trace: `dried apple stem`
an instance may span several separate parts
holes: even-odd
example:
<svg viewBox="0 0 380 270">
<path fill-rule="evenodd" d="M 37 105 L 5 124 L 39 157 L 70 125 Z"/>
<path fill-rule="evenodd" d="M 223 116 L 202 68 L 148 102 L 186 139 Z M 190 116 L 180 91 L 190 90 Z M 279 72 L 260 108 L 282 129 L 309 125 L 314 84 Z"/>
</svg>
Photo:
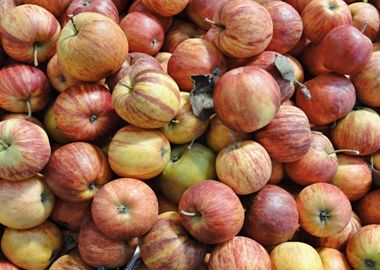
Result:
<svg viewBox="0 0 380 270">
<path fill-rule="evenodd" d="M 188 212 L 184 210 L 180 210 L 180 215 L 188 217 L 193 217 L 197 216 L 197 213 L 192 212 Z"/>
<path fill-rule="evenodd" d="M 308 88 L 303 84 L 297 80 L 293 81 L 300 87 L 300 90 L 307 100 L 311 100 L 312 97 L 310 92 Z"/>
<path fill-rule="evenodd" d="M 191 150 L 192 147 L 197 137 L 196 135 L 192 140 L 188 147 L 187 146 L 187 150 Z"/>
<path fill-rule="evenodd" d="M 366 31 L 368 24 L 369 23 L 365 22 L 362 27 L 360 31 L 362 32 L 360 33 L 364 33 Z"/>
<path fill-rule="evenodd" d="M 220 28 L 224 29 L 225 27 L 222 25 L 217 23 L 210 19 L 206 17 L 204 20 L 205 23 L 211 25 L 211 26 L 213 25 Z"/>
<path fill-rule="evenodd" d="M 31 104 L 29 99 L 27 99 L 26 101 L 28 116 L 27 114 L 27 119 L 30 121 L 32 118 L 32 113 Z"/>
<path fill-rule="evenodd" d="M 70 20 L 72 23 L 76 33 L 77 35 L 79 32 L 79 31 L 75 23 L 74 19 L 74 15 L 72 14 L 69 15 Z"/>
<path fill-rule="evenodd" d="M 34 60 L 34 66 L 37 67 L 38 65 L 38 45 L 36 42 L 33 46 Z"/>
<path fill-rule="evenodd" d="M 236 137 L 233 131 L 231 130 L 229 130 L 229 134 L 233 143 L 234 146 L 236 150 L 237 149 L 239 148 L 236 138 Z"/>
<path fill-rule="evenodd" d="M 356 155 L 358 155 L 361 153 L 357 150 L 347 149 L 338 149 L 340 150 L 336 150 L 329 153 L 327 154 L 330 155 L 336 153 L 352 153 Z"/>
</svg>

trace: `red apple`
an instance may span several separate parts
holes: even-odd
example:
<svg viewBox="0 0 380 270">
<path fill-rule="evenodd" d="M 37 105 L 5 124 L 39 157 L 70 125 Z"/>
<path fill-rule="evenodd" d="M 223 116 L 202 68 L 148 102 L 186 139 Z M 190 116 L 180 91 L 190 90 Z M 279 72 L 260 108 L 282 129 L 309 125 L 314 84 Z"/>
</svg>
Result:
<svg viewBox="0 0 380 270">
<path fill-rule="evenodd" d="M 169 60 L 172 55 L 171 53 L 165 52 L 159 52 L 155 57 L 155 58 L 161 65 L 163 70 L 167 73 L 167 69 Z"/>
<path fill-rule="evenodd" d="M 292 195 L 285 190 L 275 185 L 266 185 L 257 193 L 250 198 L 248 209 L 246 212 L 244 231 L 247 236 L 257 241 L 261 244 L 267 246 L 274 246 L 287 241 L 292 238 L 299 226 L 297 205 Z"/>
<path fill-rule="evenodd" d="M 243 225 L 244 219 L 244 209 L 239 199 L 232 189 L 220 182 L 212 180 L 205 180 L 188 188 L 183 194 L 179 203 L 178 209 L 181 216 L 181 222 L 188 232 L 199 241 L 209 244 L 218 244 L 230 240 L 239 233 Z"/>
<path fill-rule="evenodd" d="M 352 16 L 352 21 L 353 25 L 360 31 L 365 28 L 363 34 L 367 36 L 371 41 L 375 41 L 379 33 L 380 27 L 380 21 L 379 12 L 376 7 L 368 3 L 364 2 L 359 2 L 348 5 Z"/>
<path fill-rule="evenodd" d="M 270 178 L 268 182 L 268 184 L 276 185 L 280 183 L 283 179 L 285 176 L 285 172 L 284 168 L 283 163 L 275 161 L 276 160 L 271 160 L 272 162 L 272 173 Z"/>
<path fill-rule="evenodd" d="M 49 270 L 92 270 L 93 268 L 89 266 L 80 258 L 79 254 L 75 252 L 70 253 L 62 256 L 57 259 L 49 268 Z"/>
<path fill-rule="evenodd" d="M 306 5 L 312 1 L 313 0 L 286 0 L 285 2 L 289 4 L 295 8 L 299 14 L 301 14 Z"/>
<path fill-rule="evenodd" d="M 271 260 L 266 250 L 258 243 L 256 241 L 246 237 L 241 236 L 237 236 L 224 243 L 217 245 L 212 251 L 208 265 L 208 269 L 213 270 L 247 269 L 258 270 L 271 270 Z"/>
<path fill-rule="evenodd" d="M 58 0 L 54 1 L 48 0 L 22 0 L 20 1 L 24 4 L 33 4 L 38 5 L 44 8 L 50 12 L 56 17 L 59 18 L 64 12 L 68 6 L 72 1 L 73 0 Z"/>
<path fill-rule="evenodd" d="M 380 224 L 380 212 L 379 208 L 380 204 L 380 189 L 375 189 L 367 194 L 360 200 L 356 206 L 356 211 L 361 220 L 363 224 L 363 225 L 374 224 Z"/>
<path fill-rule="evenodd" d="M 129 47 L 129 51 L 134 52 L 140 52 L 145 53 L 150 55 L 154 55 L 158 53 L 163 45 L 164 41 L 164 35 L 165 35 L 163 27 L 159 20 L 152 14 L 148 12 L 140 12 L 136 11 L 127 14 L 120 22 L 120 26 L 123 30 L 128 40 Z"/>
<path fill-rule="evenodd" d="M 309 150 L 311 141 L 311 134 L 310 125 L 308 119 L 303 111 L 294 106 L 288 105 L 281 105 L 279 110 L 271 122 L 263 128 L 255 132 L 255 138 L 268 152 L 271 158 L 279 162 L 293 162 L 299 160 L 306 155 Z"/>
<path fill-rule="evenodd" d="M 44 123 L 43 125 L 37 118 L 33 117 L 29 118 L 27 114 L 23 113 L 8 113 L 0 116 L 0 121 L 8 120 L 13 119 L 20 119 L 29 121 L 39 126 L 44 129 L 45 129 Z"/>
<path fill-rule="evenodd" d="M 374 52 L 379 51 L 380 51 L 380 42 L 377 42 L 373 44 L 373 50 Z"/>
<path fill-rule="evenodd" d="M 221 0 L 217 1 L 211 0 L 190 0 L 187 7 L 187 13 L 191 20 L 200 27 L 207 30 L 212 26 L 204 21 L 207 18 L 212 19 L 220 6 L 229 0 Z"/>
<path fill-rule="evenodd" d="M 324 73 L 331 72 L 323 66 L 322 61 L 322 55 L 320 51 L 320 47 L 319 44 L 309 43 L 302 51 L 300 58 L 301 62 L 302 62 L 303 66 L 308 73 L 312 75 L 318 75 Z"/>
<path fill-rule="evenodd" d="M 7 14 L 10 10 L 16 6 L 15 0 L 4 0 L 0 2 L 0 22 L 1 20 L 5 14 Z"/>
<path fill-rule="evenodd" d="M 324 268 L 324 270 L 351 270 L 351 266 L 349 264 L 345 255 L 341 252 L 335 249 L 329 248 L 320 248 L 316 250 L 318 251 L 318 253 L 321 258 Z"/>
<path fill-rule="evenodd" d="M 214 91 L 213 99 L 216 113 L 219 119 L 228 127 L 236 131 L 243 132 L 253 132 L 269 124 L 279 109 L 281 95 L 278 85 L 271 75 L 266 71 L 257 67 L 248 66 L 244 67 L 238 68 L 229 71 L 223 75 L 217 82 Z"/>
<path fill-rule="evenodd" d="M 68 139 L 66 135 L 64 135 L 62 131 L 58 128 L 55 117 L 54 112 L 54 102 L 53 104 L 49 106 L 45 112 L 44 118 L 43 120 L 47 134 L 49 135 L 50 140 L 51 140 L 58 143 L 65 144 L 70 142 L 72 141 Z"/>
<path fill-rule="evenodd" d="M 182 91 L 191 91 L 194 87 L 191 76 L 201 74 L 207 75 L 215 73 L 219 75 L 223 74 L 226 70 L 226 62 L 223 55 L 214 44 L 206 40 L 198 38 L 192 38 L 184 41 L 177 46 L 169 60 L 168 65 L 168 74 L 175 80 Z"/>
<path fill-rule="evenodd" d="M 296 91 L 296 103 L 298 107 L 304 111 L 311 123 L 318 125 L 325 125 L 333 122 L 343 117 L 351 111 L 355 105 L 356 99 L 355 88 L 351 81 L 347 77 L 333 73 L 326 73 L 317 76 L 310 80 L 305 82 L 305 86 L 309 89 L 312 97 L 310 100 L 306 99 L 301 91 Z"/>
<path fill-rule="evenodd" d="M 45 174 L 47 183 L 54 193 L 65 200 L 73 202 L 81 202 L 91 200 L 102 186 L 111 179 L 111 171 L 105 156 L 99 148 L 91 144 L 83 142 L 74 142 L 60 147 L 54 151 L 47 166 Z"/>
<path fill-rule="evenodd" d="M 4 259 L 1 259 L 0 262 L 0 269 L 5 270 L 20 270 L 20 268 L 19 267 Z"/>
<path fill-rule="evenodd" d="M 304 30 L 304 35 L 310 40 L 315 43 L 319 42 L 333 29 L 339 26 L 346 25 L 351 25 L 352 21 L 351 14 L 347 4 L 342 0 L 314 0 L 307 4 L 303 10 L 301 14 Z"/>
<path fill-rule="evenodd" d="M 220 50 L 222 52 L 227 56 L 240 58 L 251 57 L 264 51 L 269 44 L 271 40 L 273 32 L 273 25 L 270 13 L 261 5 L 255 1 L 245 0 L 237 0 L 233 1 L 227 1 L 220 5 L 218 10 L 215 14 L 214 18 L 207 18 L 212 25 L 212 26 L 207 34 L 209 40 L 212 40 Z"/>
<path fill-rule="evenodd" d="M 10 180 L 12 181 L 28 179 L 34 176 L 43 169 L 48 162 L 51 154 L 51 150 L 48 137 L 45 131 L 40 127 L 32 122 L 20 119 L 11 119 L 11 120 L 0 121 L 0 179 Z"/>
<path fill-rule="evenodd" d="M 181 11 L 185 9 L 189 1 L 190 0 L 142 0 L 142 3 L 150 10 L 162 16 L 167 17 L 173 16 L 180 13 Z"/>
<path fill-rule="evenodd" d="M 156 192 L 157 196 L 159 209 L 159 214 L 161 214 L 167 212 L 173 211 L 177 211 L 178 207 L 177 204 L 174 203 L 169 200 L 163 195 L 162 196 L 159 192 L 158 195 Z"/>
</svg>

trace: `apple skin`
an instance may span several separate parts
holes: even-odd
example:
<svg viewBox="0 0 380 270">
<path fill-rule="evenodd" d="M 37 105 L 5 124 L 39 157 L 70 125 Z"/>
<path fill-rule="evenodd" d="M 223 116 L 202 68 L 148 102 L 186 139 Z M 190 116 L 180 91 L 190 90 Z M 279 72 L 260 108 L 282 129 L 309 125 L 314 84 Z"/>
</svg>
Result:
<svg viewBox="0 0 380 270">
<path fill-rule="evenodd" d="M 272 159 L 272 173 L 270 178 L 268 182 L 268 184 L 276 185 L 280 183 L 284 178 L 285 176 L 285 172 L 283 164 L 284 163 L 278 162 Z"/>
<path fill-rule="evenodd" d="M 178 208 L 181 218 L 181 223 L 192 236 L 199 241 L 208 244 L 219 244 L 228 241 L 238 234 L 242 228 L 244 221 L 244 209 L 239 199 L 232 189 L 220 182 L 213 180 L 205 180 L 188 188 L 181 197 Z M 193 213 L 195 216 L 184 215 L 184 213 Z"/>
<path fill-rule="evenodd" d="M 358 270 L 377 269 L 380 264 L 380 258 L 378 254 L 380 253 L 380 247 L 378 243 L 380 243 L 380 225 L 376 224 L 371 224 L 373 225 L 368 225 L 361 228 L 351 237 L 347 244 L 346 253 L 348 260 L 353 268 Z"/>
<path fill-rule="evenodd" d="M 355 88 L 351 81 L 345 76 L 333 73 L 324 73 L 326 74 L 321 74 L 304 83 L 311 93 L 312 98 L 308 101 L 300 90 L 296 92 L 296 102 L 297 106 L 304 111 L 311 123 L 318 125 L 325 125 L 333 122 L 343 117 L 347 114 L 354 108 L 356 100 Z"/>
<path fill-rule="evenodd" d="M 271 16 L 273 24 L 273 35 L 271 40 L 268 46 L 265 50 L 270 51 L 275 51 L 283 54 L 286 53 L 294 47 L 298 43 L 301 38 L 303 30 L 303 25 L 301 17 L 297 11 L 289 4 L 281 1 L 270 1 L 263 4 L 263 5 L 269 12 Z"/>
<path fill-rule="evenodd" d="M 287 241 L 292 238 L 299 226 L 299 217 L 296 202 L 292 195 L 282 188 L 274 185 L 267 185 L 249 199 L 249 205 L 245 215 L 244 234 L 249 237 L 255 240 L 259 243 L 265 246 L 274 246 Z"/>
<path fill-rule="evenodd" d="M 8 113 L 0 116 L 0 121 L 8 120 L 13 119 L 20 119 L 29 121 L 39 126 L 45 130 L 45 126 L 37 118 L 33 117 L 33 116 L 29 119 L 28 115 L 24 113 Z"/>
<path fill-rule="evenodd" d="M 363 225 L 376 224 L 380 224 L 380 213 L 379 209 L 380 201 L 380 189 L 374 189 L 363 197 L 357 204 L 355 209 Z"/>
<path fill-rule="evenodd" d="M 131 52 L 140 52 L 145 53 L 149 55 L 153 55 L 157 54 L 160 50 L 164 43 L 165 35 L 164 29 L 160 21 L 152 14 L 148 12 L 140 12 L 136 11 L 127 14 L 120 22 L 120 26 L 123 30 L 128 40 L 129 50 Z"/>
<path fill-rule="evenodd" d="M 20 2 L 23 4 L 33 4 L 38 5 L 44 8 L 54 15 L 54 16 L 58 18 L 61 16 L 72 1 L 73 0 L 58 0 L 54 1 L 48 0 L 21 0 Z"/>
<path fill-rule="evenodd" d="M 58 21 L 52 14 L 42 7 L 35 5 L 26 4 L 18 6 L 12 9 L 6 14 L 3 17 L 0 24 L 0 30 L 2 46 L 5 51 L 9 56 L 18 61 L 28 63 L 33 63 L 35 59 L 34 55 L 34 51 L 37 50 L 37 60 L 39 63 L 47 61 L 55 54 L 57 43 L 61 28 Z"/>
<path fill-rule="evenodd" d="M 66 144 L 72 141 L 59 129 L 57 125 L 56 120 L 54 113 L 54 103 L 49 106 L 45 112 L 45 114 L 43 120 L 45 127 L 45 129 L 51 140 L 58 143 L 65 144 Z"/>
<path fill-rule="evenodd" d="M 100 14 L 92 12 L 84 12 L 73 17 L 76 27 L 76 29 L 70 20 L 62 30 L 59 37 L 57 48 L 58 59 L 64 70 L 66 70 L 68 75 L 83 81 L 98 81 L 117 71 L 122 65 L 128 54 L 128 41 L 122 29 L 112 19 Z M 89 55 L 97 55 L 101 57 L 90 58 Z M 107 40 L 106 44 L 102 40 Z"/>
<path fill-rule="evenodd" d="M 157 195 L 159 210 L 159 214 L 160 214 L 171 211 L 177 211 L 178 207 L 178 205 L 174 203 L 169 200 L 163 195 L 160 193 L 157 194 Z"/>
<path fill-rule="evenodd" d="M 180 92 L 177 84 L 170 76 L 162 71 L 155 69 L 147 69 L 135 73 L 133 72 L 122 79 L 116 86 L 112 94 L 112 98 L 115 110 L 119 116 L 129 123 L 137 127 L 149 129 L 160 128 L 169 123 L 175 116 L 179 110 L 180 100 Z"/>
<path fill-rule="evenodd" d="M 72 202 L 81 202 L 91 200 L 102 186 L 111 179 L 112 174 L 106 158 L 98 146 L 83 142 L 74 142 L 60 147 L 53 152 L 45 171 L 46 181 L 49 186 L 55 194 L 65 200 Z"/>
<path fill-rule="evenodd" d="M 293 162 L 299 160 L 306 155 L 309 150 L 311 143 L 311 134 L 310 125 L 307 117 L 304 112 L 295 106 L 287 105 L 281 105 L 279 110 L 271 122 L 263 128 L 255 132 L 255 138 L 268 152 L 271 158 L 279 162 Z"/>
<path fill-rule="evenodd" d="M 213 19 L 215 14 L 220 6 L 229 0 L 221 0 L 217 1 L 211 0 L 190 0 L 188 4 L 186 9 L 187 13 L 191 20 L 201 28 L 207 30 L 211 28 L 211 25 L 205 22 L 204 21 L 205 18 Z"/>
<path fill-rule="evenodd" d="M 80 258 L 79 254 L 75 252 L 70 253 L 62 256 L 57 259 L 49 268 L 49 270 L 92 270 L 93 268 L 89 266 Z"/>
<path fill-rule="evenodd" d="M 194 115 L 192 111 L 192 107 L 190 101 L 190 94 L 187 92 L 181 92 L 180 95 L 181 97 L 179 110 L 175 117 L 165 126 L 159 130 L 167 137 L 167 138 L 171 143 L 176 144 L 184 144 L 189 143 L 193 140 L 201 136 L 206 130 L 208 126 L 209 120 L 202 120 Z"/>
<path fill-rule="evenodd" d="M 213 98 L 216 114 L 223 124 L 233 130 L 246 133 L 255 131 L 269 124 L 275 116 L 279 109 L 281 95 L 280 90 L 278 85 L 271 75 L 266 71 L 257 67 L 247 66 L 234 69 L 227 72 L 218 80 L 214 89 L 214 94 Z"/>
<path fill-rule="evenodd" d="M 180 217 L 178 213 L 173 211 L 170 211 L 159 215 L 156 222 L 148 233 L 143 238 L 140 246 L 142 259 L 144 263 L 149 269 L 164 270 L 172 270 L 177 269 L 190 270 L 194 270 L 198 269 L 202 263 L 206 253 L 207 247 L 206 245 L 197 241 L 191 237 L 182 225 L 180 221 Z"/>
<path fill-rule="evenodd" d="M 4 0 L 0 2 L 0 22 L 1 20 L 5 14 L 7 14 L 10 10 L 16 6 L 16 4 L 14 0 Z"/>
<path fill-rule="evenodd" d="M 380 107 L 380 95 L 378 90 L 378 86 L 380 83 L 380 77 L 377 75 L 380 74 L 380 52 L 374 52 L 371 57 L 368 64 L 359 72 L 349 77 L 350 78 L 355 87 L 356 91 L 357 97 L 361 104 L 372 107 Z"/>
<path fill-rule="evenodd" d="M 217 176 L 219 180 L 230 187 L 237 195 L 246 195 L 258 191 L 263 188 L 270 178 L 272 170 L 272 165 L 270 157 L 268 153 L 263 146 L 256 142 L 251 140 L 245 140 L 245 141 L 233 143 L 220 151 L 217 156 L 215 164 Z"/>
<path fill-rule="evenodd" d="M 168 62 L 172 54 L 167 52 L 159 52 L 155 57 L 156 60 L 161 64 L 163 71 L 167 73 Z"/>
<path fill-rule="evenodd" d="M 352 111 L 343 118 L 338 121 L 335 128 L 332 131 L 331 136 L 333 144 L 339 149 L 349 149 L 358 150 L 361 156 L 369 155 L 376 152 L 380 147 L 380 117 L 373 109 L 363 107 L 355 111 Z"/>
<path fill-rule="evenodd" d="M 108 89 L 103 86 L 93 83 L 81 83 L 72 86 L 58 96 L 54 104 L 53 111 L 57 126 L 62 133 L 68 138 L 73 141 L 94 141 L 94 140 L 105 136 L 110 133 L 117 124 L 119 119 L 113 107 L 112 96 Z"/>
<path fill-rule="evenodd" d="M 91 214 L 91 206 L 90 202 L 71 202 L 65 201 L 58 197 L 57 197 L 55 201 L 54 207 L 50 217 L 51 220 L 64 227 L 70 230 L 75 231 L 79 231 L 80 226 L 84 220 L 86 220 Z"/>
<path fill-rule="evenodd" d="M 263 6 L 256 2 L 248 0 L 239 0 L 235 1 L 227 1 L 220 5 L 218 10 L 215 14 L 214 18 L 207 18 L 215 22 L 206 35 L 208 40 L 212 40 L 222 53 L 229 57 L 244 58 L 256 55 L 264 51 L 271 41 L 273 32 L 273 23 L 269 12 Z"/>
<path fill-rule="evenodd" d="M 27 104 L 29 101 L 32 112 L 38 111 L 44 108 L 49 101 L 51 89 L 48 79 L 45 74 L 41 70 L 31 66 L 22 64 L 13 64 L 5 67 L 0 70 L 0 107 L 10 112 L 14 112 L 19 113 L 24 112 L 28 112 L 28 108 Z"/>
<path fill-rule="evenodd" d="M 371 172 L 368 166 L 364 160 L 359 157 L 356 157 L 342 154 L 338 154 L 338 169 L 337 173 L 334 177 L 330 182 L 332 184 L 336 186 L 342 190 L 350 201 L 355 201 L 367 194 L 371 187 L 372 181 L 372 177 Z"/>
<path fill-rule="evenodd" d="M 158 130 L 147 130 L 129 125 L 116 132 L 111 141 L 108 151 L 108 161 L 113 171 L 119 176 L 135 178 L 142 180 L 153 178 L 161 173 L 164 169 L 170 158 L 171 148 L 170 144 L 166 137 Z"/>
<path fill-rule="evenodd" d="M 301 14 L 303 25 L 304 35 L 310 40 L 315 43 L 319 42 L 333 29 L 339 26 L 344 25 L 351 25 L 352 21 L 351 14 L 347 4 L 342 0 L 319 0 L 317 1 L 312 1 L 306 5 Z"/>
<path fill-rule="evenodd" d="M 10 262 L 4 259 L 1 259 L 0 262 L 0 269 L 5 270 L 19 270 L 21 269 L 17 266 L 16 266 Z"/>
<path fill-rule="evenodd" d="M 141 236 L 147 233 L 156 221 L 158 214 L 158 203 L 157 198 L 153 190 L 145 183 L 140 180 L 129 178 L 121 178 L 112 181 L 104 185 L 96 195 L 92 203 L 91 210 L 91 214 L 94 222 L 100 231 L 108 237 L 117 240 L 126 240 Z"/>
<path fill-rule="evenodd" d="M 136 239 L 132 239 L 127 242 L 122 240 L 114 240 L 105 236 L 97 227 L 90 217 L 82 223 L 78 238 L 78 247 L 80 256 L 84 262 L 93 267 L 99 267 L 101 266 L 109 268 L 116 268 L 125 265 L 131 258 L 137 245 Z"/>
<path fill-rule="evenodd" d="M 323 264 L 320 257 L 317 252 L 313 247 L 308 244 L 300 242 L 286 242 L 276 246 L 271 252 L 270 255 L 272 263 L 272 268 L 278 270 L 296 269 L 297 270 L 324 270 Z"/>
<path fill-rule="evenodd" d="M 62 246 L 62 237 L 61 232 L 55 224 L 47 220 L 39 226 L 30 229 L 20 230 L 6 228 L 1 240 L 1 249 L 6 257 L 13 263 L 24 269 L 46 269 L 56 258 Z"/>
<path fill-rule="evenodd" d="M 190 0 L 142 0 L 142 3 L 150 10 L 162 16 L 167 17 L 173 16 L 180 13 L 181 11 L 185 9 L 189 1 Z"/>
<path fill-rule="evenodd" d="M 380 21 L 379 12 L 374 5 L 368 3 L 362 2 L 356 2 L 358 3 L 353 3 L 348 6 L 350 10 L 352 17 L 352 23 L 359 31 L 363 28 L 365 23 L 367 24 L 366 28 L 363 34 L 367 36 L 371 41 L 375 41 L 379 33 L 380 27 Z"/>
<path fill-rule="evenodd" d="M 301 51 L 300 55 L 300 59 L 303 66 L 308 73 L 312 75 L 318 75 L 324 73 L 330 72 L 328 69 L 323 66 L 322 61 L 322 55 L 320 51 L 320 47 L 319 44 L 310 43 Z"/>
<path fill-rule="evenodd" d="M 341 252 L 335 249 L 329 248 L 318 248 L 317 250 L 319 255 L 321 258 L 324 268 L 324 270 L 350 270 L 352 269 L 347 260 L 346 256 Z"/>
<path fill-rule="evenodd" d="M 374 52 L 379 51 L 380 51 L 380 42 L 375 42 L 377 43 L 373 43 L 373 50 Z"/>
<path fill-rule="evenodd" d="M 260 270 L 271 270 L 271 260 L 266 250 L 259 243 L 252 239 L 245 237 L 241 236 L 237 236 L 224 243 L 217 245 L 212 251 L 208 265 L 208 269 L 213 270 L 245 269 Z"/>
<path fill-rule="evenodd" d="M 194 87 L 191 76 L 195 74 L 202 74 L 206 75 L 211 74 L 218 69 L 218 74 L 222 74 L 227 70 L 225 57 L 223 55 L 214 44 L 209 41 L 199 38 L 192 38 L 184 41 L 177 46 L 169 60 L 168 65 L 168 73 L 177 83 L 181 90 L 190 92 Z"/>
<path fill-rule="evenodd" d="M 351 75 L 361 71 L 369 62 L 373 51 L 372 41 L 364 35 L 356 27 L 349 25 L 342 25 L 331 30 L 323 39 L 320 44 L 320 53 L 322 54 L 321 61 L 322 65 L 326 68 L 340 74 L 346 74 Z"/>
<path fill-rule="evenodd" d="M 21 119 L 11 119 L 0 122 L 0 139 L 3 143 L 0 147 L 1 151 L 0 168 L 0 178 L 5 180 L 14 181 L 27 179 L 32 177 L 42 170 L 48 162 L 51 154 L 49 139 L 45 131 L 37 125 L 31 122 Z"/>
<path fill-rule="evenodd" d="M 352 210 L 350 202 L 344 193 L 337 187 L 328 183 L 315 183 L 304 188 L 299 194 L 296 199 L 300 220 L 300 224 L 309 234 L 319 237 L 324 237 L 331 236 L 343 230 L 349 224 L 352 214 Z"/>
</svg>

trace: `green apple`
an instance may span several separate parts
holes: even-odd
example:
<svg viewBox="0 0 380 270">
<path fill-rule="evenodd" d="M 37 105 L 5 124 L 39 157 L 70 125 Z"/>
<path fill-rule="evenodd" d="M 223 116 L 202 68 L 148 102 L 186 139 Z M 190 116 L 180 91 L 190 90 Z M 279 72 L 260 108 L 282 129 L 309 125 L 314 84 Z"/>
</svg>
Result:
<svg viewBox="0 0 380 270">
<path fill-rule="evenodd" d="M 192 185 L 207 179 L 216 179 L 215 166 L 216 155 L 212 150 L 207 147 L 197 143 L 194 143 L 190 148 L 189 145 L 181 145 L 173 148 L 171 154 L 170 160 L 159 177 L 159 185 L 162 192 L 168 199 L 176 203 L 178 203 L 185 190 Z"/>
</svg>

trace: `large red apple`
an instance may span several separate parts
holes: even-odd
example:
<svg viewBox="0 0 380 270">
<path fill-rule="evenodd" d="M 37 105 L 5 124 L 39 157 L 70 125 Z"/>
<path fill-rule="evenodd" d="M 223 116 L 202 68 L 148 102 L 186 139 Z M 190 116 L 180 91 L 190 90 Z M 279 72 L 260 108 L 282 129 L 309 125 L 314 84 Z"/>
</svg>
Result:
<svg viewBox="0 0 380 270">
<path fill-rule="evenodd" d="M 346 256 L 341 252 L 335 249 L 329 248 L 320 248 L 316 250 L 318 251 L 318 253 L 321 258 L 324 268 L 324 270 L 351 270 L 351 267 L 347 260 Z"/>
<path fill-rule="evenodd" d="M 19 1 L 22 2 L 24 4 L 33 4 L 38 5 L 44 8 L 50 12 L 56 17 L 59 18 L 64 12 L 68 6 L 72 1 L 73 0 L 57 0 L 53 1 L 49 0 L 23 0 Z M 13 1 L 15 0 L 11 0 Z"/>
<path fill-rule="evenodd" d="M 48 137 L 45 131 L 40 127 L 32 122 L 21 119 L 11 119 L 11 120 L 0 121 L 0 179 L 11 180 L 24 180 L 32 177 L 42 170 L 48 162 L 51 154 L 51 150 Z"/>
<path fill-rule="evenodd" d="M 94 145 L 83 142 L 74 142 L 60 147 L 54 151 L 46 168 L 45 174 L 47 183 L 54 193 L 65 200 L 73 202 L 79 202 L 91 200 L 102 186 L 111 179 L 112 174 L 106 158 L 100 149 Z"/>
<path fill-rule="evenodd" d="M 187 13 L 191 20 L 200 27 L 207 30 L 212 26 L 204 21 L 207 18 L 212 19 L 217 11 L 218 11 L 219 6 L 228 1 L 229 0 L 220 0 L 216 1 L 212 0 L 190 0 L 187 7 Z"/>
<path fill-rule="evenodd" d="M 239 233 L 243 225 L 244 219 L 244 209 L 239 199 L 232 189 L 220 182 L 213 180 L 205 180 L 188 188 L 183 194 L 179 203 L 178 210 L 181 216 L 181 223 L 191 235 L 199 241 L 210 244 L 218 244 L 230 240 Z"/>
<path fill-rule="evenodd" d="M 355 209 L 363 225 L 374 224 L 380 224 L 380 189 L 375 189 L 364 196 L 357 204 Z"/>
<path fill-rule="evenodd" d="M 352 21 L 353 25 L 359 30 L 365 29 L 363 33 L 365 35 L 372 41 L 375 41 L 379 33 L 380 27 L 380 21 L 379 12 L 374 5 L 364 2 L 359 2 L 348 5 L 352 16 Z"/>
<path fill-rule="evenodd" d="M 167 17 L 173 16 L 179 13 L 186 8 L 187 4 L 188 4 L 189 0 L 142 0 L 142 3 L 150 10 L 162 16 Z"/>
</svg>

